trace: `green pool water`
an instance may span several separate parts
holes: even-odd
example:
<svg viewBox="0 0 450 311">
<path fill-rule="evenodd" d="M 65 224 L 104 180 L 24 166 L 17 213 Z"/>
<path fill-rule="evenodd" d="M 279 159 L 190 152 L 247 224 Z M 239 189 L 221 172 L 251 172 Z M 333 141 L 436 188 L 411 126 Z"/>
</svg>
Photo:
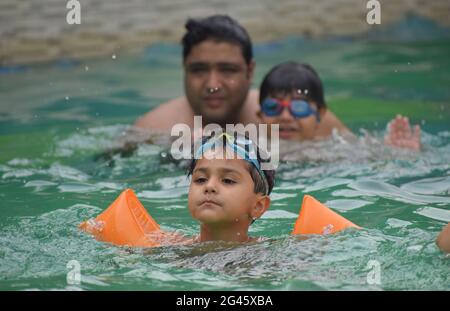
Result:
<svg viewBox="0 0 450 311">
<path fill-rule="evenodd" d="M 280 41 L 255 45 L 257 68 L 254 87 L 258 86 L 264 73 L 274 64 L 289 59 L 311 63 L 324 80 L 328 105 L 358 136 L 358 142 L 348 143 L 336 137 L 317 144 L 289 144 L 282 154 L 270 210 L 251 227 L 251 235 L 269 237 L 265 242 L 243 245 L 209 243 L 182 247 L 164 247 L 147 250 L 114 247 L 97 241 L 76 228 L 80 222 L 101 213 L 127 186 L 134 189 L 144 206 L 165 230 L 178 230 L 188 235 L 197 234 L 198 224 L 192 220 L 186 208 L 188 180 L 182 165 L 166 159 L 164 145 L 141 145 L 132 156 L 115 155 L 111 160 L 96 159 L 97 155 L 114 146 L 117 138 L 137 117 L 165 100 L 182 94 L 182 73 L 180 69 L 180 48 L 175 45 L 159 44 L 137 54 L 116 53 L 116 58 L 109 57 L 77 63 L 67 61 L 48 65 L 23 68 L 0 75 L 0 290 L 60 289 L 87 290 L 324 290 L 404 290 L 408 289 L 449 290 L 450 260 L 437 249 L 434 240 L 450 217 L 450 40 L 436 40 L 421 42 L 378 42 L 359 40 L 338 40 L 314 41 L 298 38 L 287 38 Z M 331 236 L 317 236 L 303 241 L 290 236 L 304 194 L 310 194 L 365 229 L 359 231 L 351 230 Z M 419 153 L 390 149 L 380 143 L 386 124 L 397 113 L 408 115 L 412 122 L 422 125 L 424 150 Z M 81 284 L 68 284 L 67 275 L 71 270 L 67 265 L 73 259 L 80 264 Z M 373 281 L 374 265 L 379 268 L 379 279 Z"/>
</svg>

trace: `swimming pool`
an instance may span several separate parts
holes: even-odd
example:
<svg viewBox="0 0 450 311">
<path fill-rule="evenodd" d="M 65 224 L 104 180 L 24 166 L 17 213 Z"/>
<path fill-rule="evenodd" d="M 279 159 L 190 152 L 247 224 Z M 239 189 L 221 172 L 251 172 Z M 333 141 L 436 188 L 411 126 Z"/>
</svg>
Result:
<svg viewBox="0 0 450 311">
<path fill-rule="evenodd" d="M 450 42 L 446 40 L 387 43 L 341 39 L 312 41 L 300 38 L 287 38 L 280 41 L 255 45 L 257 69 L 254 87 L 258 86 L 262 76 L 273 64 L 289 59 L 310 63 L 316 67 L 324 81 L 329 105 L 359 137 L 358 142 L 349 144 L 337 137 L 315 144 L 286 145 L 283 160 L 278 172 L 270 210 L 251 227 L 251 234 L 269 237 L 265 242 L 238 246 L 224 243 L 140 250 L 114 247 L 97 241 L 77 228 L 79 222 L 96 215 L 106 208 L 123 189 L 131 187 L 152 216 L 167 230 L 179 230 L 188 235 L 197 233 L 198 227 L 186 209 L 188 180 L 181 165 L 168 160 L 165 148 L 157 145 L 141 145 L 132 156 L 114 155 L 112 159 L 98 159 L 97 154 L 115 145 L 115 140 L 137 116 L 165 100 L 182 94 L 182 73 L 180 69 L 180 49 L 177 45 L 160 44 L 138 54 L 126 54 L 84 62 L 64 61 L 49 65 L 3 70 L 0 76 L 0 210 L 0 289 L 17 290 L 41 289 L 126 290 L 275 290 L 356 289 L 381 290 L 410 289 L 449 290 L 449 259 L 439 252 L 434 242 L 437 234 L 450 219 L 450 71 Z M 360 231 L 351 230 L 331 236 L 321 236 L 302 241 L 289 236 L 298 213 L 301 199 L 307 192 L 365 229 Z M 424 150 L 419 154 L 386 148 L 380 142 L 386 123 L 397 113 L 403 113 L 422 126 Z M 82 278 L 79 285 L 67 283 L 68 263 L 72 260 L 79 261 Z M 379 267 L 380 277 L 376 282 L 370 281 L 374 265 Z"/>
</svg>

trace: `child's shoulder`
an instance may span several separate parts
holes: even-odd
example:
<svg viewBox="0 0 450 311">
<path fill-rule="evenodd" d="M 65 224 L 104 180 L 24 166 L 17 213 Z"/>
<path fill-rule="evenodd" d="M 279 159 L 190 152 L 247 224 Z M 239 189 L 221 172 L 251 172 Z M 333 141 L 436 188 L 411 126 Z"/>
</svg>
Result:
<svg viewBox="0 0 450 311">
<path fill-rule="evenodd" d="M 340 133 L 352 133 L 334 113 L 328 109 L 327 109 L 321 117 L 321 121 L 320 121 L 316 136 L 323 136 L 325 137 L 331 135 L 332 131 L 336 128 Z"/>
</svg>

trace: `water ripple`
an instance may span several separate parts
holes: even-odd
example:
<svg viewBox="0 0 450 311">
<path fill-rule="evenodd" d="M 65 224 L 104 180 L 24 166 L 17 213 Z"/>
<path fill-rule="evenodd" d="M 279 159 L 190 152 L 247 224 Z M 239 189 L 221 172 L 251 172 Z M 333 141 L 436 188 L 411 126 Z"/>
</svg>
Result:
<svg viewBox="0 0 450 311">
<path fill-rule="evenodd" d="M 384 182 L 368 179 L 364 179 L 362 180 L 358 180 L 349 184 L 348 186 L 353 189 L 358 191 L 362 194 L 374 194 L 383 197 L 404 202 L 418 205 L 422 204 L 433 203 L 439 203 L 450 204 L 450 198 L 446 197 L 426 195 L 419 195 L 415 194 L 405 191 L 400 188 L 390 184 Z"/>
</svg>

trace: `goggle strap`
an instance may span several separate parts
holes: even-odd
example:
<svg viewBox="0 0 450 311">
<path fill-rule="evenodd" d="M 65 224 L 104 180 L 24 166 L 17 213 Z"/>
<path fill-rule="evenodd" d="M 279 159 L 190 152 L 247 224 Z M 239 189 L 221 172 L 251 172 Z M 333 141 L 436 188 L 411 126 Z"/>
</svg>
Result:
<svg viewBox="0 0 450 311">
<path fill-rule="evenodd" d="M 229 140 L 233 138 L 227 133 L 223 133 L 217 137 L 212 141 L 211 140 L 204 143 L 198 148 L 195 154 L 195 159 L 199 159 L 205 152 L 211 149 L 215 145 L 216 141 L 220 139 L 223 135 L 226 139 L 225 144 L 232 148 L 235 154 L 239 155 L 245 160 L 253 165 L 257 170 L 264 184 L 264 195 L 268 195 L 269 188 L 267 179 L 263 171 L 261 170 L 259 162 L 255 159 L 254 148 L 250 151 L 248 151 Z M 223 141 L 221 145 L 223 147 Z"/>
</svg>

